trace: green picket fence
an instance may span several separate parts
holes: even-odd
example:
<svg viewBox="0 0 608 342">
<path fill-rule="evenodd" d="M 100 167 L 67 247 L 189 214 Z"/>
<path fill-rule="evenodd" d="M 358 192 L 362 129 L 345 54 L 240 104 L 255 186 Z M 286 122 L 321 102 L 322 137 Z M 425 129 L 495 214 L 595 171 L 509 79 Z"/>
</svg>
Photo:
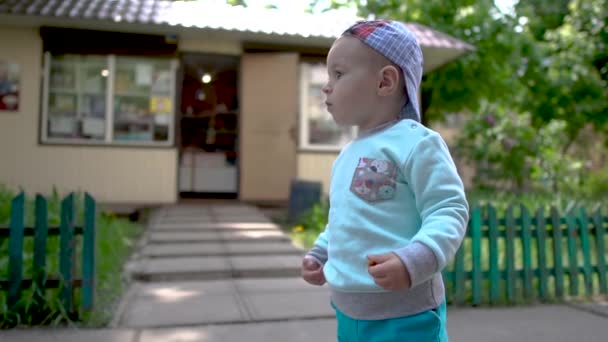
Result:
<svg viewBox="0 0 608 342">
<path fill-rule="evenodd" d="M 598 209 L 589 215 L 583 208 L 569 210 L 563 216 L 554 207 L 548 211 L 541 208 L 532 213 L 523 205 L 508 207 L 499 219 L 496 207 L 488 206 L 472 208 L 466 237 L 454 260 L 444 271 L 448 300 L 456 305 L 510 304 L 540 301 L 562 300 L 567 297 L 588 296 L 608 293 L 606 271 L 608 218 Z"/>
<path fill-rule="evenodd" d="M 6 291 L 6 302 L 8 310 L 17 310 L 16 306 L 22 298 L 23 289 L 32 289 L 38 303 L 44 303 L 45 290 L 52 289 L 59 289 L 61 301 L 66 313 L 73 314 L 77 312 L 74 304 L 77 287 L 81 289 L 81 308 L 87 311 L 92 309 L 94 304 L 96 201 L 88 194 L 84 195 L 84 211 L 83 226 L 77 226 L 75 195 L 71 193 L 61 201 L 60 223 L 58 227 L 48 225 L 48 202 L 41 194 L 35 197 L 35 222 L 34 227 L 26 227 L 25 211 L 26 197 L 24 193 L 20 193 L 11 202 L 10 222 L 8 227 L 0 227 L 0 245 L 8 238 L 8 279 L 0 279 L 0 291 Z M 46 255 L 48 236 L 59 236 L 59 274 L 47 274 L 47 257 L 57 257 L 57 255 Z M 24 241 L 26 237 L 33 237 L 33 271 L 28 278 L 24 278 L 24 253 L 30 251 L 24 251 Z M 82 255 L 76 255 L 77 236 L 82 235 Z M 78 263 L 82 266 L 81 277 L 77 278 L 77 271 L 75 267 Z M 82 256 L 81 260 L 75 259 Z"/>
</svg>

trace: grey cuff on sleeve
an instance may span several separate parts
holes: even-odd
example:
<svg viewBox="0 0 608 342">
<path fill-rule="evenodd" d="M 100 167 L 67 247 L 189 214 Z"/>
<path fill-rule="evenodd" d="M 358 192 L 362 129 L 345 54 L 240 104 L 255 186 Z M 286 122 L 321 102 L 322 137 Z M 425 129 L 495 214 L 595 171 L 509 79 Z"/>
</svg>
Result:
<svg viewBox="0 0 608 342">
<path fill-rule="evenodd" d="M 403 248 L 396 250 L 395 253 L 402 261 L 406 267 L 410 277 L 411 283 L 411 288 L 422 283 L 431 278 L 438 270 L 438 263 L 435 254 L 430 248 L 423 244 L 418 242 L 415 242 Z"/>
<path fill-rule="evenodd" d="M 328 259 L 328 255 L 327 250 L 324 249 L 316 245 L 305 255 L 311 257 L 317 261 L 320 265 L 324 265 Z"/>
</svg>

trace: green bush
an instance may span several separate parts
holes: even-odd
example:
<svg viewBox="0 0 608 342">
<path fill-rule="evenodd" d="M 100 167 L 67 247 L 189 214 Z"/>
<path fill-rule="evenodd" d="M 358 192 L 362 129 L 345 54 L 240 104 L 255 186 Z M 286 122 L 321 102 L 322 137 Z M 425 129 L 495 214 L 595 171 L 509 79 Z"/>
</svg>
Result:
<svg viewBox="0 0 608 342">
<path fill-rule="evenodd" d="M 581 187 L 576 189 L 572 189 L 572 192 L 580 192 L 584 197 L 589 199 L 593 201 L 599 201 L 606 202 L 608 199 L 608 164 L 603 169 L 589 174 L 585 177 L 584 181 Z"/>
<path fill-rule="evenodd" d="M 479 113 L 472 113 L 462 129 L 454 147 L 456 156 L 472 165 L 476 171 L 473 181 L 476 189 L 504 192 L 516 192 L 520 194 L 535 193 L 552 194 L 556 192 L 571 193 L 566 189 L 577 189 L 590 172 L 586 166 L 590 160 L 575 148 L 577 143 L 568 136 L 566 121 L 555 120 L 538 128 L 533 125 L 533 117 L 529 113 L 521 114 L 514 113 L 508 108 L 485 103 Z"/>
<path fill-rule="evenodd" d="M 12 192 L 7 188 L 5 186 L 0 184 L 0 224 L 5 224 L 9 221 L 10 215 L 10 202 L 14 196 Z"/>
<path fill-rule="evenodd" d="M 21 299 L 15 308 L 8 308 L 6 304 L 6 292 L 0 291 L 0 328 L 6 328 L 18 325 L 78 325 L 98 327 L 109 323 L 124 290 L 124 284 L 121 275 L 123 266 L 132 252 L 135 242 L 143 232 L 142 226 L 106 213 L 102 213 L 97 216 L 96 233 L 96 277 L 94 307 L 91 312 L 78 312 L 78 315 L 69 315 L 64 309 L 59 298 L 59 289 L 47 290 L 43 297 L 44 303 L 37 303 L 33 289 L 23 290 Z M 59 272 L 59 236 L 49 236 L 47 243 L 46 273 L 50 276 L 57 276 Z M 6 225 L 10 218 L 10 204 L 14 194 L 5 187 L 0 186 L 0 224 Z M 24 278 L 31 278 L 33 271 L 33 237 L 24 237 Z M 47 197 L 49 212 L 49 225 L 59 225 L 61 198 L 54 190 L 52 195 Z M 6 279 L 8 274 L 8 239 L 1 239 L 0 244 L 0 278 Z M 34 208 L 33 199 L 28 198 L 26 205 L 26 225 L 31 226 L 34 221 Z M 76 248 L 76 277 L 80 277 L 81 267 L 82 239 L 78 237 Z M 77 290 L 74 300 L 74 308 L 80 308 L 80 290 Z M 81 225 L 83 209 L 80 205 L 77 210 L 77 224 Z M 78 204 L 83 203 L 79 195 Z"/>
<path fill-rule="evenodd" d="M 301 216 L 296 225 L 292 228 L 291 232 L 292 240 L 301 247 L 307 249 L 313 245 L 318 235 L 324 230 L 327 223 L 327 219 L 329 208 L 329 203 L 326 201 L 316 204 L 307 212 Z"/>
</svg>

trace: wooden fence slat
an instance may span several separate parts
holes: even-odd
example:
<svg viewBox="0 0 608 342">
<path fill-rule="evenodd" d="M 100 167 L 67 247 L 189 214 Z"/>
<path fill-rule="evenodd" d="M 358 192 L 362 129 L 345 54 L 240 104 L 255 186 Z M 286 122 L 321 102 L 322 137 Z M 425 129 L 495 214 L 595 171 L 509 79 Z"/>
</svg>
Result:
<svg viewBox="0 0 608 342">
<path fill-rule="evenodd" d="M 48 276 L 44 285 L 45 285 L 45 289 L 57 289 L 61 287 L 63 282 L 61 279 L 55 278 Z M 21 289 L 29 289 L 33 286 L 35 286 L 33 279 L 22 279 L 21 284 Z M 8 291 L 10 288 L 10 281 L 0 280 L 0 290 Z M 78 288 L 82 287 L 82 279 L 75 279 L 72 283 L 74 288 Z"/>
<path fill-rule="evenodd" d="M 47 226 L 47 236 L 60 236 L 60 226 Z M 27 227 L 27 225 L 24 229 L 24 236 L 27 237 L 36 236 L 36 227 Z M 8 238 L 10 235 L 9 231 L 7 227 L 0 226 L 0 239 L 4 238 Z M 77 225 L 74 230 L 75 234 L 79 235 L 83 234 L 83 227 Z"/>
<path fill-rule="evenodd" d="M 96 201 L 89 193 L 85 194 L 85 218 L 83 227 L 75 227 L 76 216 L 75 195 L 71 194 L 61 201 L 61 221 L 59 227 L 48 227 L 48 202 L 44 196 L 38 194 L 35 199 L 34 218 L 34 227 L 26 227 L 26 194 L 22 192 L 11 200 L 10 207 L 10 224 L 0 226 L 0 242 L 8 240 L 8 277 L 0 280 L 0 291 L 7 292 L 5 307 L 16 312 L 23 310 L 32 315 L 45 314 L 46 296 L 46 290 L 59 289 L 60 299 L 66 312 L 74 319 L 77 317 L 77 311 L 74 307 L 75 288 L 82 288 L 82 309 L 90 311 L 94 306 L 95 283 L 95 252 Z M 59 274 L 48 274 L 47 269 L 46 252 L 49 236 L 59 236 Z M 82 267 L 83 279 L 75 278 L 76 235 L 83 234 Z M 33 249 L 26 252 L 33 253 L 31 273 L 24 274 L 23 258 L 26 236 L 33 236 Z M 32 297 L 24 298 L 22 290 L 32 290 Z"/>
<path fill-rule="evenodd" d="M 578 223 L 580 228 L 579 232 L 581 240 L 581 247 L 583 254 L 583 268 L 585 291 L 587 296 L 591 296 L 593 293 L 593 275 L 591 257 L 591 251 L 589 237 L 589 222 L 588 217 L 584 208 L 579 209 Z"/>
<path fill-rule="evenodd" d="M 547 269 L 546 254 L 546 224 L 543 207 L 542 206 L 538 208 L 536 215 L 536 236 L 538 255 L 537 254 L 538 262 L 539 276 L 538 285 L 539 295 L 542 300 L 547 300 L 549 295 L 548 294 L 548 283 L 549 277 Z"/>
<path fill-rule="evenodd" d="M 522 204 L 520 205 L 521 219 L 522 242 L 523 248 L 523 273 L 524 295 L 527 300 L 531 300 L 533 297 L 533 280 L 532 261 L 531 224 L 531 219 L 530 214 L 527 208 Z"/>
<path fill-rule="evenodd" d="M 566 212 L 567 226 L 567 242 L 568 258 L 569 264 L 568 273 L 570 282 L 569 291 L 570 295 L 575 296 L 578 294 L 579 283 L 578 280 L 578 272 L 577 241 L 578 235 L 576 218 L 572 211 Z"/>
<path fill-rule="evenodd" d="M 482 258 L 481 254 L 482 232 L 482 215 L 480 207 L 476 207 L 472 210 L 471 217 L 472 241 L 472 290 L 473 294 L 472 299 L 472 304 L 477 305 L 481 304 L 482 285 Z"/>
<path fill-rule="evenodd" d="M 85 216 L 83 240 L 82 289 L 82 308 L 85 310 L 92 310 L 94 303 L 95 281 L 95 239 L 96 217 L 96 205 L 94 199 L 87 193 L 85 196 Z"/>
<path fill-rule="evenodd" d="M 597 249 L 596 252 L 597 260 L 597 264 L 599 279 L 600 293 L 604 294 L 608 294 L 607 271 L 606 266 L 604 237 L 606 232 L 604 228 L 603 222 L 603 218 L 602 213 L 599 207 L 595 212 L 593 216 L 593 222 L 595 230 L 595 240 Z"/>
<path fill-rule="evenodd" d="M 489 264 L 490 280 L 489 284 L 490 292 L 490 300 L 493 305 L 499 301 L 500 285 L 500 272 L 498 264 L 498 230 L 496 209 L 492 206 L 488 204 L 487 210 L 488 218 L 489 240 Z"/>
<path fill-rule="evenodd" d="M 561 222 L 558 210 L 553 206 L 551 209 L 551 221 L 553 236 L 553 249 L 554 263 L 555 293 L 557 298 L 563 298 L 564 294 L 564 273 L 562 261 L 562 247 L 561 249 L 562 237 Z"/>
<path fill-rule="evenodd" d="M 513 207 L 511 204 L 507 209 L 505 219 L 506 217 L 506 287 L 506 291 L 507 301 L 511 303 L 515 301 L 515 252 L 514 248 L 515 236 L 515 224 L 513 216 Z"/>
<path fill-rule="evenodd" d="M 464 303 L 465 293 L 465 280 L 464 257 L 464 243 L 459 249 L 455 257 L 455 265 L 454 270 L 455 274 L 454 291 L 455 293 L 454 300 L 456 304 L 460 305 Z"/>
<path fill-rule="evenodd" d="M 74 266 L 74 250 L 75 246 L 74 233 L 74 194 L 70 194 L 61 202 L 61 217 L 60 254 L 60 272 L 63 283 L 61 293 L 61 297 L 65 310 L 69 313 L 73 313 L 73 289 L 72 282 Z"/>
<path fill-rule="evenodd" d="M 444 283 L 446 294 L 446 299 L 450 304 L 452 301 L 451 297 L 454 292 L 453 290 L 453 286 L 451 287 L 448 285 L 453 285 L 455 282 L 455 277 L 454 279 L 455 274 L 454 270 L 447 267 L 442 270 L 442 275 Z"/>
<path fill-rule="evenodd" d="M 25 216 L 25 194 L 22 192 L 12 200 L 11 205 L 10 221 L 9 256 L 9 279 L 10 285 L 7 298 L 7 305 L 9 310 L 17 304 L 21 296 L 21 287 L 23 263 L 23 249 L 24 239 L 23 235 Z"/>
<path fill-rule="evenodd" d="M 46 251 L 48 227 L 48 208 L 46 199 L 42 195 L 37 195 L 35 201 L 35 225 L 34 248 L 34 259 L 33 263 L 34 275 L 34 285 L 35 283 L 34 295 L 36 298 L 36 302 L 41 303 L 44 301 L 45 295 L 46 265 Z"/>
</svg>

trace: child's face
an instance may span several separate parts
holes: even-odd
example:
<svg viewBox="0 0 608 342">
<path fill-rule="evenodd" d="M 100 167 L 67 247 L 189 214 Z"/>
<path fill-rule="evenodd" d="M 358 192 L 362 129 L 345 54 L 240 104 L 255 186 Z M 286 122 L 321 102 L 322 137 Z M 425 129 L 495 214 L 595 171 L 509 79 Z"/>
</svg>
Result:
<svg viewBox="0 0 608 342">
<path fill-rule="evenodd" d="M 327 63 L 329 79 L 323 90 L 327 97 L 326 102 L 329 111 L 336 122 L 341 125 L 356 125 L 363 129 L 371 128 L 375 125 L 374 116 L 377 106 L 377 91 L 379 83 L 379 70 L 376 66 L 377 56 L 355 37 L 344 36 L 336 40 L 327 57 Z"/>
</svg>

